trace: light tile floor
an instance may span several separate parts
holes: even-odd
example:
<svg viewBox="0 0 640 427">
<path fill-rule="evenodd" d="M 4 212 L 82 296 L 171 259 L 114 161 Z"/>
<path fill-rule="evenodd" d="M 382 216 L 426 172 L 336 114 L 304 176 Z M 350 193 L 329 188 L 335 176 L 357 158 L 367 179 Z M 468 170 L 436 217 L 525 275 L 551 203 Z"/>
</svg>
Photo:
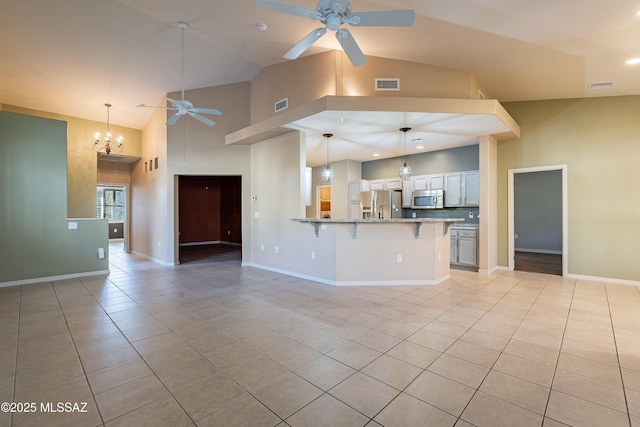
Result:
<svg viewBox="0 0 640 427">
<path fill-rule="evenodd" d="M 133 255 L 111 252 L 111 275 L 0 289 L 0 402 L 14 402 L 15 413 L 0 411 L 0 425 L 29 426 L 439 426 L 640 426 L 640 295 L 638 287 L 568 279 L 550 275 L 501 272 L 489 276 L 456 270 L 449 281 L 438 286 L 332 287 L 239 265 L 237 260 L 167 268 Z M 86 412 L 49 412 L 59 402 L 86 404 Z"/>
</svg>

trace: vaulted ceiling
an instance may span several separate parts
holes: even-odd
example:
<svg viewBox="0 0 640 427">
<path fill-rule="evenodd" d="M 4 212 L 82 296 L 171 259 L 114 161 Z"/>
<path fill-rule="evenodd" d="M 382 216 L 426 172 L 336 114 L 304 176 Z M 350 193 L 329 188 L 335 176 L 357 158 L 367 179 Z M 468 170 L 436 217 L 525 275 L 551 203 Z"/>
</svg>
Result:
<svg viewBox="0 0 640 427">
<path fill-rule="evenodd" d="M 190 89 L 251 80 L 263 67 L 284 61 L 282 54 L 319 24 L 310 20 L 256 8 L 253 0 L 64 0 L 0 0 L 0 103 L 41 110 L 100 121 L 105 121 L 105 102 L 111 102 L 111 123 L 141 129 L 152 113 L 151 109 L 135 108 L 136 103 L 158 104 L 166 93 L 180 90 L 181 81 L 179 20 L 191 25 L 185 34 L 185 88 Z M 640 94 L 640 65 L 628 65 L 624 61 L 640 55 L 640 3 L 626 0 L 593 0 L 571 1 L 537 0 L 351 0 L 353 11 L 412 9 L 416 11 L 415 25 L 407 28 L 351 28 L 365 55 L 413 61 L 472 72 L 489 94 L 502 102 L 509 101 Z M 304 54 L 339 48 L 334 37 L 324 37 Z M 316 0 L 287 0 L 293 4 L 315 10 Z M 590 89 L 590 83 L 612 81 L 612 89 Z M 256 23 L 265 23 L 269 28 L 262 33 Z"/>
</svg>

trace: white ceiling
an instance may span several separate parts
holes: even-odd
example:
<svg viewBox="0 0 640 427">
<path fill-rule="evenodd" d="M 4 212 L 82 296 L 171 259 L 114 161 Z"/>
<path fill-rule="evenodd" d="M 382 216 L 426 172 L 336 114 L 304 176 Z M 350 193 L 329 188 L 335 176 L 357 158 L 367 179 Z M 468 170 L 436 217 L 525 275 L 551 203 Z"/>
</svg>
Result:
<svg viewBox="0 0 640 427">
<path fill-rule="evenodd" d="M 296 42 L 319 24 L 314 21 L 255 8 L 253 0 L 22 0 L 0 0 L 0 103 L 100 121 L 106 121 L 105 102 L 112 103 L 110 123 L 141 129 L 152 113 L 152 109 L 134 108 L 137 103 L 156 105 L 166 93 L 180 90 L 180 31 L 176 21 L 185 21 L 191 26 L 185 33 L 185 88 L 190 89 L 250 80 L 265 66 L 284 61 L 282 55 Z M 555 0 L 351 0 L 353 11 L 396 9 L 415 9 L 416 23 L 410 28 L 352 28 L 352 32 L 365 54 L 425 63 L 473 72 L 490 96 L 502 102 L 509 101 L 640 94 L 640 65 L 626 65 L 627 58 L 640 57 L 640 2 L 626 0 L 568 0 L 560 2 Z M 334 37 L 325 36 L 305 54 L 312 54 L 338 47 Z M 614 81 L 613 89 L 589 89 L 589 82 Z M 315 10 L 316 0 L 287 0 L 292 4 Z M 461 144 L 466 137 L 445 132 L 454 144 Z M 265 33 L 257 29 L 258 21 L 270 26 Z M 434 126 L 426 139 L 440 132 Z"/>
</svg>

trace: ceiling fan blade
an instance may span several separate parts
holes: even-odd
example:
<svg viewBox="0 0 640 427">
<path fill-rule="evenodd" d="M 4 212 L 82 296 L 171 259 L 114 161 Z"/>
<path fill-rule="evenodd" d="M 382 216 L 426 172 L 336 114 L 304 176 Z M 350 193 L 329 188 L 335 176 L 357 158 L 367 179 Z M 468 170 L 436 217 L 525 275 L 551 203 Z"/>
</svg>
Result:
<svg viewBox="0 0 640 427">
<path fill-rule="evenodd" d="M 211 126 L 215 125 L 215 122 L 203 116 L 192 111 L 188 111 L 188 114 L 192 117 L 209 126 Z"/>
<path fill-rule="evenodd" d="M 336 32 L 336 37 L 340 43 L 343 49 L 353 66 L 357 67 L 366 63 L 366 59 L 360 48 L 348 29 L 342 28 Z"/>
<path fill-rule="evenodd" d="M 306 36 L 285 54 L 284 58 L 292 60 L 298 57 L 305 51 L 316 41 L 326 33 L 327 29 L 325 27 L 321 27 L 314 30 Z"/>
<path fill-rule="evenodd" d="M 292 5 L 272 0 L 256 0 L 256 7 L 269 10 L 312 19 L 321 19 L 323 16 L 316 11 Z"/>
<path fill-rule="evenodd" d="M 215 109 L 203 108 L 197 108 L 193 107 L 195 108 L 190 108 L 189 111 L 192 112 L 204 114 L 210 114 L 219 115 L 223 114 L 219 110 Z"/>
<path fill-rule="evenodd" d="M 334 13 L 335 14 L 344 13 L 349 5 L 349 0 L 333 0 L 331 3 L 331 7 Z"/>
<path fill-rule="evenodd" d="M 415 20 L 415 12 L 412 10 L 394 10 L 392 11 L 384 11 L 362 12 L 350 14 L 348 20 L 349 23 L 354 26 L 412 26 Z M 359 22 L 353 22 L 358 19 L 359 17 Z"/>
<path fill-rule="evenodd" d="M 171 125 L 175 124 L 178 120 L 180 116 L 179 112 L 176 112 L 167 120 L 166 125 Z"/>
</svg>

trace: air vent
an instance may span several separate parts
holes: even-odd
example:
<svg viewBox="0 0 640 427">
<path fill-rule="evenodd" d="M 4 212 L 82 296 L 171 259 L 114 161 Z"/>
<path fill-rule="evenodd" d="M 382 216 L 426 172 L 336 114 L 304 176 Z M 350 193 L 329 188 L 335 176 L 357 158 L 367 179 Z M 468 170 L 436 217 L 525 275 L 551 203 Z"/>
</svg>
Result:
<svg viewBox="0 0 640 427">
<path fill-rule="evenodd" d="M 284 110 L 288 108 L 288 98 L 285 98 L 275 103 L 275 112 L 278 112 Z"/>
<path fill-rule="evenodd" d="M 375 91 L 400 91 L 400 78 L 375 78 Z"/>
<path fill-rule="evenodd" d="M 614 82 L 612 81 L 606 81 L 602 82 L 594 82 L 590 83 L 590 89 L 611 89 L 613 86 Z"/>
</svg>

